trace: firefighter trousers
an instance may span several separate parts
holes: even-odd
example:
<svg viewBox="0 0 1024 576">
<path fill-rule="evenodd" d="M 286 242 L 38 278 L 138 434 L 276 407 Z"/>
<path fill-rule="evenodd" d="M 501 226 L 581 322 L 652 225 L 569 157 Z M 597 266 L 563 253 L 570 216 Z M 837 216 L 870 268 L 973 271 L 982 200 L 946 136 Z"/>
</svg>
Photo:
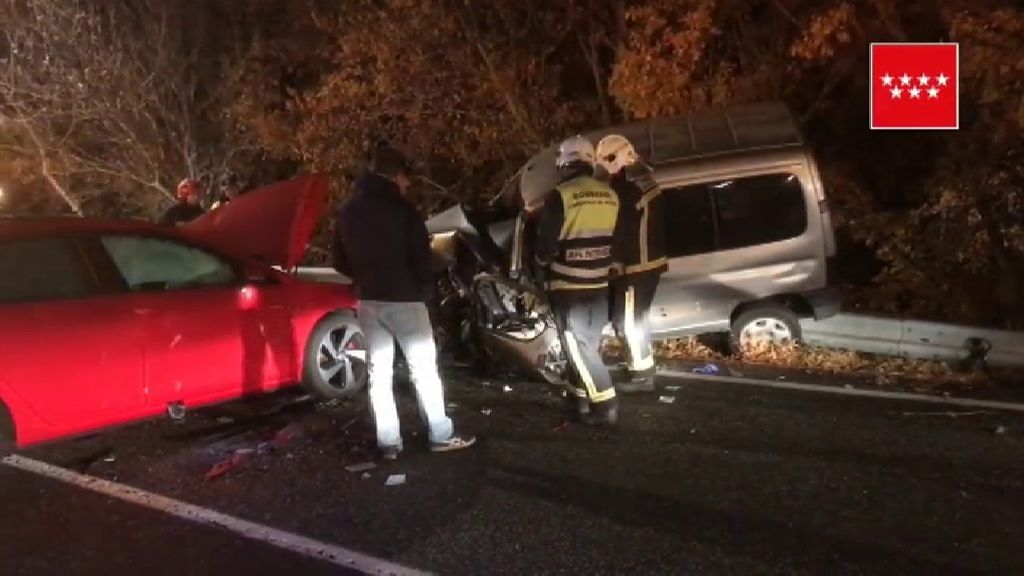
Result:
<svg viewBox="0 0 1024 576">
<path fill-rule="evenodd" d="M 632 378 L 640 378 L 653 375 L 655 370 L 650 323 L 650 311 L 659 281 L 658 275 L 642 274 L 616 277 L 610 282 L 611 294 L 611 318 L 616 334 L 625 347 L 626 368 Z"/>
<path fill-rule="evenodd" d="M 608 296 L 605 290 L 588 290 L 577 292 L 554 292 L 549 295 L 552 310 L 559 328 L 562 343 L 569 366 L 569 391 L 578 398 L 589 400 L 593 405 L 616 398 L 610 374 L 600 355 L 600 346 L 603 328 L 607 323 Z"/>
</svg>

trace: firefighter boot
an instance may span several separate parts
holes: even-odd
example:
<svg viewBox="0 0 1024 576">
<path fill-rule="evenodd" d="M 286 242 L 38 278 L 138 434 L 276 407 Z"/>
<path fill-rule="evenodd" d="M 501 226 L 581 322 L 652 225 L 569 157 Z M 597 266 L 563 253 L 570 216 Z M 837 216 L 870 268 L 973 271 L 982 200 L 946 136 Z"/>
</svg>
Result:
<svg viewBox="0 0 1024 576">
<path fill-rule="evenodd" d="M 629 371 L 629 381 L 616 384 L 616 390 L 623 393 L 644 392 L 653 392 L 655 388 L 655 379 L 656 369 L 652 367 L 651 369 L 640 371 Z"/>
<path fill-rule="evenodd" d="M 592 426 L 603 426 L 601 425 L 615 426 L 618 421 L 618 398 L 612 398 L 612 399 L 592 405 L 592 409 L 587 414 L 581 414 L 583 423 Z"/>
</svg>

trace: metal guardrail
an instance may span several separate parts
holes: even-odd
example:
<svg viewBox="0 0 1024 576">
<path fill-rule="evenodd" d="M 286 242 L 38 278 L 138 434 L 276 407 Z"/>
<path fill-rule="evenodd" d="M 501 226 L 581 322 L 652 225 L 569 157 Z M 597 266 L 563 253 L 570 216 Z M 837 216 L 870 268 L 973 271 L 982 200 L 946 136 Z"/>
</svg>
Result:
<svg viewBox="0 0 1024 576">
<path fill-rule="evenodd" d="M 980 353 L 987 349 L 983 356 L 988 364 L 994 366 L 1024 366 L 1024 333 L 917 320 L 890 318 L 868 315 L 841 314 L 821 321 L 801 321 L 804 341 L 812 345 L 870 353 L 921 359 L 948 360 L 959 360 L 968 358 L 974 349 Z"/>
<path fill-rule="evenodd" d="M 854 314 L 841 314 L 821 321 L 801 320 L 804 341 L 811 345 L 874 354 L 933 360 L 959 360 L 968 358 L 974 349 L 988 349 L 983 358 L 992 366 L 1024 366 L 1024 333 L 933 322 Z M 321 282 L 350 283 L 348 279 L 330 268 L 299 267 L 298 277 Z"/>
</svg>

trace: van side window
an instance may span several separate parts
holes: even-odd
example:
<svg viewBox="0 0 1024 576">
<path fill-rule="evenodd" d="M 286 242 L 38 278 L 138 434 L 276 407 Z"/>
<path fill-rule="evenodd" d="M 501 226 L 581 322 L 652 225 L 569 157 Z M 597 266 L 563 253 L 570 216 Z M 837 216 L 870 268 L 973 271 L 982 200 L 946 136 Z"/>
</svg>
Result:
<svg viewBox="0 0 1024 576">
<path fill-rule="evenodd" d="M 714 198 L 718 228 L 718 250 L 724 250 L 747 247 L 790 239 L 802 235 L 807 227 L 807 215 L 802 186 L 796 175 L 788 174 L 769 174 L 714 183 L 709 186 Z"/>
<path fill-rule="evenodd" d="M 708 253 L 715 250 L 715 231 L 709 192 L 706 184 L 668 188 L 664 190 L 662 200 L 666 223 L 666 251 L 669 258 Z"/>
<path fill-rule="evenodd" d="M 12 240 L 0 243 L 0 305 L 6 304 L 75 299 L 91 296 L 99 293 L 98 282 L 72 239 L 59 237 L 42 237 L 37 238 Z"/>
</svg>

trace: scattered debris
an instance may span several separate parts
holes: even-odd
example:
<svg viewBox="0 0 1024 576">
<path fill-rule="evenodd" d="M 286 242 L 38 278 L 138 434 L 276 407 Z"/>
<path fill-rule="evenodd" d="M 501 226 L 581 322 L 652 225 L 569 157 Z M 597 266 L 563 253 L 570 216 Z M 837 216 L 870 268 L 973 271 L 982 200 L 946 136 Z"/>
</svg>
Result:
<svg viewBox="0 0 1024 576">
<path fill-rule="evenodd" d="M 345 466 L 345 469 L 350 472 L 356 473 L 357 472 L 364 472 L 373 469 L 377 467 L 376 463 L 372 462 L 362 462 L 364 463 L 353 464 Z"/>
<path fill-rule="evenodd" d="M 446 407 L 449 409 L 454 409 L 458 407 L 458 404 L 453 402 L 450 402 L 446 404 Z"/>
<path fill-rule="evenodd" d="M 244 464 L 249 458 L 249 454 L 236 451 L 230 457 L 215 464 L 208 470 L 204 477 L 207 481 L 215 479 L 225 475 L 230 471 Z"/>
<path fill-rule="evenodd" d="M 492 412 L 492 410 L 488 408 L 485 408 L 480 410 L 480 413 L 486 416 L 489 416 Z"/>
<path fill-rule="evenodd" d="M 405 484 L 406 480 L 406 474 L 393 474 L 388 476 L 385 482 L 385 486 L 395 486 Z"/>
<path fill-rule="evenodd" d="M 1000 425 L 995 428 L 994 433 L 997 435 L 1003 435 L 1007 434 L 1008 430 L 1007 426 L 1001 425 Z"/>
<path fill-rule="evenodd" d="M 365 480 L 371 478 L 372 476 L 372 474 L 368 472 L 364 472 L 361 476 L 361 479 Z"/>
<path fill-rule="evenodd" d="M 659 398 L 659 402 L 663 403 L 670 404 L 674 403 L 675 397 L 673 396 L 660 396 Z"/>
<path fill-rule="evenodd" d="M 551 430 L 556 432 L 561 430 L 565 428 L 569 425 L 569 421 L 565 420 L 560 423 L 552 428 L 553 429 Z"/>
<path fill-rule="evenodd" d="M 277 431 L 277 432 L 271 442 L 274 449 L 283 449 L 293 444 L 295 440 L 299 438 L 303 435 L 301 426 L 296 423 L 292 423 Z"/>
<path fill-rule="evenodd" d="M 487 380 L 481 382 L 482 386 L 487 387 L 488 387 L 491 385 L 490 381 L 485 381 Z"/>
<path fill-rule="evenodd" d="M 696 434 L 696 428 L 691 428 L 690 433 L 692 435 Z"/>
<path fill-rule="evenodd" d="M 702 366 L 694 368 L 692 371 L 694 373 L 710 375 L 719 374 L 719 369 L 717 365 L 713 363 L 707 363 Z"/>
<path fill-rule="evenodd" d="M 670 385 L 664 387 L 664 390 L 672 392 L 678 391 L 681 387 L 677 385 Z"/>
<path fill-rule="evenodd" d="M 116 456 L 112 453 L 102 458 L 103 462 L 107 463 L 111 463 L 115 462 L 116 458 Z"/>
<path fill-rule="evenodd" d="M 513 391 L 512 387 L 508 385 L 504 385 L 503 387 L 503 391 L 507 393 L 511 392 Z"/>
<path fill-rule="evenodd" d="M 844 388 L 850 390 L 854 389 L 854 386 L 851 384 L 846 384 L 845 383 Z"/>
</svg>

